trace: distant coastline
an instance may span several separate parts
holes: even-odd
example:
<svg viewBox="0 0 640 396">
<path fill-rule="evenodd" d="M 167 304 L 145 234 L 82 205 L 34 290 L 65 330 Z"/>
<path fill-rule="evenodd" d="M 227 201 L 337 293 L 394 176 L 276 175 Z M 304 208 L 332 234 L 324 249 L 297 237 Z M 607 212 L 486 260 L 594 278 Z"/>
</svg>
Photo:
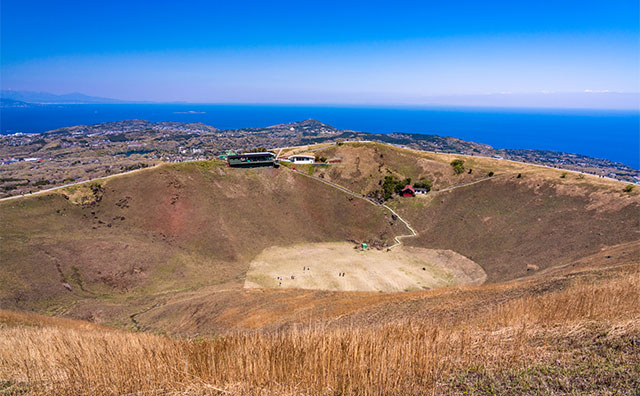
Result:
<svg viewBox="0 0 640 396">
<path fill-rule="evenodd" d="M 395 106 L 388 107 L 259 105 L 134 104 L 85 104 L 81 105 L 42 105 L 26 107 L 1 108 L 1 134 L 42 132 L 72 125 L 84 125 L 138 118 L 153 121 L 199 122 L 222 129 L 254 128 L 311 118 L 322 120 L 341 129 L 388 134 L 396 132 L 452 136 L 465 140 L 488 144 L 497 148 L 549 150 L 576 153 L 623 163 L 636 169 L 640 168 L 640 125 L 640 112 L 629 110 L 522 109 Z"/>
</svg>

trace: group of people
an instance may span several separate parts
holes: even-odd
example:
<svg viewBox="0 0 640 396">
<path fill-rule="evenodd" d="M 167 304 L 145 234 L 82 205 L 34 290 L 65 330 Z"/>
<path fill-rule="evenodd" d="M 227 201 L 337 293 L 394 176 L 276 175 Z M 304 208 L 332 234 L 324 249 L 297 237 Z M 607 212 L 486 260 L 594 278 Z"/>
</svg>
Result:
<svg viewBox="0 0 640 396">
<path fill-rule="evenodd" d="M 282 276 L 277 276 L 276 279 L 280 281 L 278 286 L 282 286 L 282 282 L 283 278 Z M 310 271 L 310 267 L 306 266 L 303 266 L 303 271 Z M 344 277 L 346 274 L 345 272 L 341 272 L 337 275 L 340 277 Z M 295 280 L 295 275 L 292 274 L 290 278 L 291 280 Z"/>
</svg>

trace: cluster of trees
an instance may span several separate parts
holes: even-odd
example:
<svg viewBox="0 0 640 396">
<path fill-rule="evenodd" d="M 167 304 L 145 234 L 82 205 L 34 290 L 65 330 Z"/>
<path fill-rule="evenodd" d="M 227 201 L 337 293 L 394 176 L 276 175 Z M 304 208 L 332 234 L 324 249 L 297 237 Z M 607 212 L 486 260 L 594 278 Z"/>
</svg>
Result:
<svg viewBox="0 0 640 396">
<path fill-rule="evenodd" d="M 128 166 L 122 166 L 119 168 L 123 171 L 128 171 L 145 168 L 149 167 L 149 164 L 143 163 L 138 163 Z"/>
<path fill-rule="evenodd" d="M 412 181 L 411 178 L 399 179 L 393 176 L 385 176 L 384 179 L 380 180 L 378 184 L 382 187 L 381 188 L 370 193 L 368 196 L 382 202 L 390 199 L 395 195 L 400 193 L 405 186 L 410 185 Z M 428 191 L 430 191 L 432 186 L 432 181 L 426 178 L 422 178 L 412 186 L 415 188 L 424 188 Z"/>
</svg>

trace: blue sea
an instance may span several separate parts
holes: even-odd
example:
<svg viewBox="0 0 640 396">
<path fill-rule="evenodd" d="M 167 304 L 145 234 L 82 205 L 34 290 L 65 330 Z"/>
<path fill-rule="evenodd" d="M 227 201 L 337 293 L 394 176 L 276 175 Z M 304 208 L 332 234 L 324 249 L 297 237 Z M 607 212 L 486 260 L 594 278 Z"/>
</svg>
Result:
<svg viewBox="0 0 640 396">
<path fill-rule="evenodd" d="M 21 132 L 41 132 L 61 127 L 138 118 L 153 121 L 200 122 L 223 129 L 232 128 L 260 127 L 312 118 L 339 128 L 378 133 L 406 132 L 449 136 L 491 145 L 496 148 L 544 149 L 575 153 L 612 160 L 640 169 L 640 111 L 519 109 L 434 107 L 390 107 L 255 105 L 151 104 L 102 104 L 98 105 L 52 105 L 24 108 L 4 108 L 0 110 L 0 130 L 2 134 Z"/>
</svg>

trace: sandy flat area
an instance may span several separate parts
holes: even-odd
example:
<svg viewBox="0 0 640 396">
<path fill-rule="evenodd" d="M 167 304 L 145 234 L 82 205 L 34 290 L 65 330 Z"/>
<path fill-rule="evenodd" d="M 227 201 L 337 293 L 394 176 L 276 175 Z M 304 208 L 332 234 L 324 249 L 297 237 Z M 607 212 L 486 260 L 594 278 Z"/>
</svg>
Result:
<svg viewBox="0 0 640 396">
<path fill-rule="evenodd" d="M 401 246 L 388 251 L 369 250 L 363 251 L 354 248 L 352 243 L 341 242 L 337 243 L 325 243 L 305 244 L 286 247 L 271 247 L 264 250 L 250 265 L 244 288 L 291 288 L 342 291 L 382 291 L 387 292 L 431 289 L 439 287 L 466 284 L 482 284 L 486 279 L 486 274 L 480 266 L 471 260 L 453 251 L 407 247 Z"/>
</svg>

